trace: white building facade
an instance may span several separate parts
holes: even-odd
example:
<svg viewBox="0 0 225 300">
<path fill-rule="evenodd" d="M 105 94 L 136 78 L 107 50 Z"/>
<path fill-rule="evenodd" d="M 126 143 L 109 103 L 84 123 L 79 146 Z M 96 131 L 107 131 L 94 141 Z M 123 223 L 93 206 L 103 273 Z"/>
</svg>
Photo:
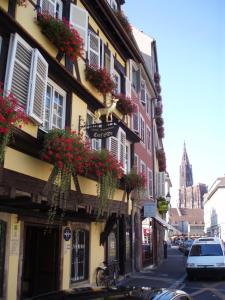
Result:
<svg viewBox="0 0 225 300">
<path fill-rule="evenodd" d="M 224 240 L 225 242 L 225 176 L 223 177 L 219 177 L 210 188 L 208 193 L 204 195 L 204 213 L 205 229 L 205 233 L 209 236 L 217 236 Z"/>
</svg>

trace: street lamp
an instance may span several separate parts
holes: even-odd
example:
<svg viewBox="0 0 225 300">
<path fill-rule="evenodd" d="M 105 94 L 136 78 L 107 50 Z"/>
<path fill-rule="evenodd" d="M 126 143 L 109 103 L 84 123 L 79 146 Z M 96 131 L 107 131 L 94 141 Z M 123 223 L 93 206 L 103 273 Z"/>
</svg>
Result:
<svg viewBox="0 0 225 300">
<path fill-rule="evenodd" d="M 170 193 L 168 192 L 166 196 L 166 199 L 168 203 L 170 203 L 171 197 Z"/>
</svg>

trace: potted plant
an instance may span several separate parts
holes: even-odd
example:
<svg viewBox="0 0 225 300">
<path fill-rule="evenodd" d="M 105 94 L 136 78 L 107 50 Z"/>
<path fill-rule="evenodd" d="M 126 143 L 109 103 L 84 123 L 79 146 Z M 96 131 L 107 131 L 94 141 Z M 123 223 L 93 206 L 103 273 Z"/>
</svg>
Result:
<svg viewBox="0 0 225 300">
<path fill-rule="evenodd" d="M 22 126 L 22 124 L 27 124 L 28 122 L 28 118 L 24 110 L 24 107 L 20 104 L 18 99 L 11 93 L 7 95 L 4 94 L 3 85 L 4 84 L 0 83 L 0 165 L 3 162 L 5 153 L 5 149 L 9 142 L 12 135 L 13 129 L 14 126 L 18 126 L 20 129 Z"/>
<path fill-rule="evenodd" d="M 159 83 L 155 83 L 155 88 L 158 94 L 162 93 L 161 92 L 161 87 Z"/>
<path fill-rule="evenodd" d="M 164 138 L 164 134 L 165 136 L 164 131 L 164 127 L 162 126 L 157 126 L 157 131 L 159 139 L 160 138 Z"/>
<path fill-rule="evenodd" d="M 159 116 L 156 116 L 155 121 L 156 121 L 156 125 L 159 127 L 163 126 L 164 122 L 163 118 Z"/>
<path fill-rule="evenodd" d="M 109 206 L 109 201 L 113 199 L 115 191 L 118 181 L 121 177 L 123 175 L 122 166 L 112 154 L 106 150 L 102 150 L 98 151 L 93 151 L 89 156 L 88 166 L 87 170 L 87 174 L 93 176 L 97 178 L 97 192 L 99 200 L 98 203 L 98 217 L 106 210 L 108 210 Z"/>
<path fill-rule="evenodd" d="M 165 198 L 164 197 L 160 197 L 158 198 L 157 199 L 157 206 L 159 213 L 161 213 L 162 214 L 167 212 L 169 208 L 169 204 Z"/>
<path fill-rule="evenodd" d="M 89 154 L 89 149 L 87 145 L 83 143 L 81 136 L 76 133 L 76 131 L 72 131 L 68 129 L 54 129 L 50 131 L 45 135 L 44 139 L 44 143 L 42 153 L 42 158 L 49 163 L 53 164 L 52 177 L 50 176 L 52 181 L 48 193 L 50 197 L 49 223 L 53 223 L 57 207 L 61 204 L 63 209 L 66 207 L 66 203 L 70 187 L 71 176 L 84 175 L 86 168 L 86 164 L 88 160 Z"/>
<path fill-rule="evenodd" d="M 96 66 L 86 64 L 85 74 L 86 78 L 98 91 L 104 95 L 105 95 L 108 93 L 113 93 L 113 92 L 115 88 L 115 84 L 113 80 L 110 75 L 105 68 L 99 68 Z"/>
<path fill-rule="evenodd" d="M 163 110 L 163 106 L 161 105 L 159 105 L 155 107 L 155 116 L 158 117 L 156 118 L 161 117 Z"/>
<path fill-rule="evenodd" d="M 117 101 L 117 106 L 118 110 L 119 110 L 125 115 L 130 115 L 135 112 L 137 112 L 137 106 L 134 102 L 134 99 L 132 99 L 129 97 L 127 97 L 123 94 L 115 95 L 115 97 L 119 99 L 118 103 Z"/>
<path fill-rule="evenodd" d="M 135 171 L 137 170 L 132 169 L 129 173 L 124 175 L 123 179 L 124 185 L 125 183 L 125 188 L 128 194 L 128 195 L 133 191 L 136 197 L 136 200 L 140 201 L 143 194 L 145 190 L 146 186 L 146 179 L 145 174 L 139 174 Z"/>
<path fill-rule="evenodd" d="M 154 79 L 155 83 L 159 83 L 160 81 L 160 74 L 157 72 L 155 72 L 154 75 Z"/>
<path fill-rule="evenodd" d="M 156 154 L 158 161 L 159 171 L 162 172 L 166 171 L 166 157 L 164 149 L 159 149 Z"/>
<path fill-rule="evenodd" d="M 70 60 L 74 62 L 77 58 L 82 56 L 83 52 L 83 41 L 79 34 L 66 19 L 61 20 L 59 19 L 47 14 L 43 14 L 39 13 L 37 19 L 38 23 L 41 28 L 42 32 L 56 47 L 59 51 L 67 56 Z"/>
<path fill-rule="evenodd" d="M 129 34 L 133 33 L 132 32 L 132 28 L 127 17 L 122 10 L 118 10 L 113 12 L 115 13 L 115 14 L 125 31 Z"/>
</svg>

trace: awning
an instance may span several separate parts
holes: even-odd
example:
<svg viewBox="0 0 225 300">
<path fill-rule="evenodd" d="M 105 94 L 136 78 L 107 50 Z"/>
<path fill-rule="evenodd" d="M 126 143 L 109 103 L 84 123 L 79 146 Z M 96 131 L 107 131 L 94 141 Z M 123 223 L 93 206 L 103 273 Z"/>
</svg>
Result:
<svg viewBox="0 0 225 300">
<path fill-rule="evenodd" d="M 156 216 L 153 218 L 157 221 L 164 227 L 168 230 L 175 232 L 179 232 L 179 230 L 178 230 L 174 227 L 158 216 Z"/>
</svg>

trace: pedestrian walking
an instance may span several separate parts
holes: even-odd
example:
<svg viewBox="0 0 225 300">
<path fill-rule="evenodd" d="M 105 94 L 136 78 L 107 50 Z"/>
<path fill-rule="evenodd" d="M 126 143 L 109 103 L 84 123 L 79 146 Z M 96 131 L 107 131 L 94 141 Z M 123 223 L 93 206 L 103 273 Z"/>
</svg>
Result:
<svg viewBox="0 0 225 300">
<path fill-rule="evenodd" d="M 166 241 L 164 240 L 163 244 L 164 250 L 164 257 L 166 260 L 167 256 L 167 246 L 168 246 Z"/>
</svg>

